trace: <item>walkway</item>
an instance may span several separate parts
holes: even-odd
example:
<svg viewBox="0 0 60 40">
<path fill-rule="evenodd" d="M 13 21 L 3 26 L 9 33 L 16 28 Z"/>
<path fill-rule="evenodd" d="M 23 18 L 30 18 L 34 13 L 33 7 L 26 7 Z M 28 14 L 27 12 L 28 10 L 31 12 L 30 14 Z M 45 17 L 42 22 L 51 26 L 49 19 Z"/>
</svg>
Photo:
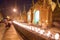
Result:
<svg viewBox="0 0 60 40">
<path fill-rule="evenodd" d="M 7 31 L 4 24 L 0 24 L 0 40 L 23 40 L 23 38 L 19 35 L 18 34 L 15 29 L 13 25 L 11 25 L 11 26 Z M 2 27 L 2 25 L 3 25 L 3 26 Z"/>
</svg>

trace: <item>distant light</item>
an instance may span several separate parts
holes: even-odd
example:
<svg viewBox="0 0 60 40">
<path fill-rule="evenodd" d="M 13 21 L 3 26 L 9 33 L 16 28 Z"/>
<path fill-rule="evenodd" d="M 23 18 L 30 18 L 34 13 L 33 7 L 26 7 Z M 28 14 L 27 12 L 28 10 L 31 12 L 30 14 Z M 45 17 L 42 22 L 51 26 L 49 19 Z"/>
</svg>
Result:
<svg viewBox="0 0 60 40">
<path fill-rule="evenodd" d="M 28 28 L 31 30 L 31 27 Z"/>
<path fill-rule="evenodd" d="M 38 10 L 34 10 L 34 18 L 33 22 L 34 24 L 38 23 L 38 22 L 40 19 L 40 11 Z"/>
<path fill-rule="evenodd" d="M 8 15 L 7 18 L 10 18 Z"/>
<path fill-rule="evenodd" d="M 32 28 L 30 29 L 34 31 L 35 30 L 34 27 L 30 27 Z"/>
<path fill-rule="evenodd" d="M 47 36 L 50 37 L 51 33 L 52 32 L 48 31 Z"/>
<path fill-rule="evenodd" d="M 28 20 L 29 23 L 31 20 L 31 10 L 29 10 L 27 14 Z"/>
<path fill-rule="evenodd" d="M 39 34 L 40 32 L 40 34 L 44 34 L 45 30 L 40 30 Z"/>
<path fill-rule="evenodd" d="M 48 20 L 46 20 L 46 23 L 48 23 Z"/>
<path fill-rule="evenodd" d="M 28 30 L 33 31 L 37 33 L 45 36 L 50 37 L 53 39 L 54 39 L 58 40 L 59 38 L 59 34 L 57 32 L 55 35 L 50 33 L 52 32 L 48 31 L 46 34 L 45 31 L 45 30 L 32 26 L 30 26 L 20 23 L 16 21 L 14 21 L 12 22 L 20 26 L 21 27 L 22 27 Z M 52 36 L 51 37 L 51 35 L 52 35 Z"/>
<path fill-rule="evenodd" d="M 55 35 L 55 40 L 58 40 L 59 38 L 59 34 L 57 32 Z"/>
<path fill-rule="evenodd" d="M 36 33 L 37 31 L 38 33 L 37 27 L 34 27 Z"/>
<path fill-rule="evenodd" d="M 38 33 L 40 30 L 40 28 L 38 28 Z"/>
<path fill-rule="evenodd" d="M 14 12 L 18 11 L 14 8 L 13 11 Z"/>
</svg>

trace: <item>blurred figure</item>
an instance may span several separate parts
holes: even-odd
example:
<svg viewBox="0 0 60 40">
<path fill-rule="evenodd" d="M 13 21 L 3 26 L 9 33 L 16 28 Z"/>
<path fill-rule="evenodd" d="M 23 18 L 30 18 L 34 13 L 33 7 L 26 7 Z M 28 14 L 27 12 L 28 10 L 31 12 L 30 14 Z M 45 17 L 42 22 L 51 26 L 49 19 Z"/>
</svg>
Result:
<svg viewBox="0 0 60 40">
<path fill-rule="evenodd" d="M 11 19 L 8 19 L 7 17 L 6 22 L 6 28 L 9 29 L 10 28 L 12 24 Z"/>
<path fill-rule="evenodd" d="M 3 18 L 3 21 L 2 19 L 0 23 L 4 23 L 6 26 L 5 25 L 6 29 L 9 29 L 10 28 L 12 23 L 10 18 L 9 20 L 7 17 L 5 18 Z"/>
</svg>

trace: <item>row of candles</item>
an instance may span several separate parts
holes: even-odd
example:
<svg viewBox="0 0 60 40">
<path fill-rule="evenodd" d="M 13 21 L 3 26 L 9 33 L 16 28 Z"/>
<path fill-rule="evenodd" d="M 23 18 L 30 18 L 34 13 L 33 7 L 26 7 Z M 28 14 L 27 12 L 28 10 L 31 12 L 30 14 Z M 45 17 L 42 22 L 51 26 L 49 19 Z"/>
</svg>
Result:
<svg viewBox="0 0 60 40">
<path fill-rule="evenodd" d="M 24 29 L 30 30 L 35 32 L 48 38 L 55 39 L 55 40 L 59 40 L 60 36 L 59 33 L 52 33 L 49 29 L 48 31 L 37 27 L 24 24 L 20 23 L 16 21 L 14 21 L 12 22 L 20 26 L 21 27 L 26 28 Z"/>
</svg>

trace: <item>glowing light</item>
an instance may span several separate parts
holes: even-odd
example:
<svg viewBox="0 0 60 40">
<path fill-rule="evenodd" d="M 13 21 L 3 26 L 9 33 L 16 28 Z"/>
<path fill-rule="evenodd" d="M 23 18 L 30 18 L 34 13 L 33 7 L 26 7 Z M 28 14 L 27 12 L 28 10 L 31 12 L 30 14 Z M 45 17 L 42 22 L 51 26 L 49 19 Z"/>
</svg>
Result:
<svg viewBox="0 0 60 40">
<path fill-rule="evenodd" d="M 27 29 L 31 28 L 27 26 L 26 26 Z"/>
<path fill-rule="evenodd" d="M 37 32 L 38 32 L 36 27 L 34 27 L 36 33 Z"/>
<path fill-rule="evenodd" d="M 37 24 L 40 18 L 40 16 L 39 18 L 40 14 L 39 10 L 34 10 L 34 21 L 32 21 L 36 24 Z"/>
<path fill-rule="evenodd" d="M 24 28 L 27 28 L 28 26 L 22 24 L 16 21 L 14 21 L 12 22 Z"/>
<path fill-rule="evenodd" d="M 36 28 L 36 32 L 39 33 L 40 29 L 41 28 Z"/>
<path fill-rule="evenodd" d="M 44 34 L 45 30 L 40 30 L 39 34 L 40 32 L 40 34 Z"/>
<path fill-rule="evenodd" d="M 29 10 L 27 14 L 28 19 L 26 20 L 31 21 L 31 10 Z"/>
<path fill-rule="evenodd" d="M 59 34 L 57 32 L 55 35 L 55 39 L 58 40 L 59 38 Z"/>
<path fill-rule="evenodd" d="M 13 11 L 16 12 L 17 11 L 14 7 Z"/>
<path fill-rule="evenodd" d="M 32 28 L 33 32 L 35 30 L 33 26 Z"/>
<path fill-rule="evenodd" d="M 40 28 L 37 29 L 39 33 L 40 29 Z"/>
<path fill-rule="evenodd" d="M 48 20 L 46 20 L 46 23 L 48 23 Z"/>
<path fill-rule="evenodd" d="M 28 21 L 30 21 L 31 17 L 32 16 L 28 15 Z"/>
<path fill-rule="evenodd" d="M 31 26 L 29 29 L 31 30 Z"/>
<path fill-rule="evenodd" d="M 51 33 L 52 32 L 48 31 L 47 36 L 50 37 Z"/>
<path fill-rule="evenodd" d="M 10 18 L 8 15 L 7 18 Z"/>
<path fill-rule="evenodd" d="M 45 36 L 50 37 L 53 39 L 53 38 L 57 40 L 59 39 L 59 34 L 57 32 L 54 36 L 49 30 L 46 34 L 45 30 L 41 29 L 37 27 L 31 26 L 29 26 L 25 24 L 20 23 L 16 21 L 14 21 L 12 22 L 20 26 L 21 27 L 25 28 L 27 30 L 33 31 L 37 33 Z M 51 35 L 52 35 L 52 36 L 51 37 Z"/>
</svg>

